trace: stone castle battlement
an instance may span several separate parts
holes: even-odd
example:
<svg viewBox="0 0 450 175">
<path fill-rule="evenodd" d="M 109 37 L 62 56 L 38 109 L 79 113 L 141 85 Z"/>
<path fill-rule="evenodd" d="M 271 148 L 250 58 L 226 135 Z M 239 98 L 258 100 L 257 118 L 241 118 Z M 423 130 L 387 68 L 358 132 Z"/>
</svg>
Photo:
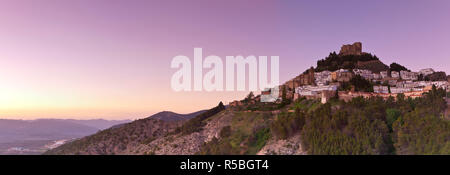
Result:
<svg viewBox="0 0 450 175">
<path fill-rule="evenodd" d="M 360 42 L 356 42 L 352 44 L 344 45 L 342 46 L 340 51 L 339 54 L 340 55 L 361 55 L 362 53 L 362 43 Z"/>
</svg>

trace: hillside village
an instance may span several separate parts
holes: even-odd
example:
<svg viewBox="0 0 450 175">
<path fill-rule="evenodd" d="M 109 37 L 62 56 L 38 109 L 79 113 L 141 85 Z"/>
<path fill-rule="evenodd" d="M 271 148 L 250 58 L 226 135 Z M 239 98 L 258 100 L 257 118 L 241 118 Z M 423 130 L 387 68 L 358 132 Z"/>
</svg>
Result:
<svg viewBox="0 0 450 175">
<path fill-rule="evenodd" d="M 45 154 L 127 154 L 150 155 L 237 154 L 287 155 L 296 154 L 354 155 L 379 154 L 385 155 L 406 154 L 450 154 L 450 114 L 449 100 L 444 98 L 449 96 L 449 77 L 443 72 L 437 72 L 432 69 L 424 69 L 415 73 L 396 63 L 387 66 L 374 55 L 362 52 L 362 43 L 357 43 L 350 45 L 343 45 L 339 54 L 331 53 L 328 57 L 317 62 L 317 67 L 309 69 L 300 75 L 275 88 L 264 90 L 258 96 L 251 93 L 244 99 L 235 101 L 226 106 L 221 102 L 216 106 L 189 119 L 169 120 L 152 116 L 116 127 L 101 131 L 96 134 L 73 141 L 46 152 Z M 275 89 L 280 92 L 273 102 L 262 102 L 264 98 L 270 97 Z"/>
<path fill-rule="evenodd" d="M 320 99 L 322 103 L 326 103 L 331 97 L 337 97 L 342 100 L 348 101 L 355 97 L 361 96 L 367 98 L 378 96 L 386 99 L 390 97 L 395 97 L 399 94 L 403 94 L 407 98 L 414 98 L 421 97 L 423 93 L 430 91 L 434 85 L 437 88 L 442 88 L 449 92 L 450 90 L 450 76 L 446 76 L 445 72 L 437 72 L 430 68 L 425 68 L 415 72 L 411 71 L 396 63 L 394 63 L 389 67 L 383 64 L 376 57 L 362 51 L 362 43 L 358 42 L 350 45 L 343 45 L 338 55 L 331 53 L 329 58 L 338 57 L 356 57 L 356 62 L 355 66 L 349 69 L 342 68 L 335 70 L 328 70 L 316 71 L 321 69 L 319 60 L 316 70 L 312 67 L 300 75 L 284 83 L 277 88 L 267 89 L 261 92 L 261 99 L 258 95 L 255 99 L 259 100 L 264 98 L 264 96 L 269 96 L 271 91 L 279 89 L 279 97 L 276 103 L 281 103 L 283 93 L 286 99 L 294 101 L 302 97 L 309 99 Z M 361 78 L 365 80 L 366 84 L 370 84 L 370 88 L 363 90 L 357 90 L 354 84 L 350 84 L 349 88 L 342 87 L 346 85 L 353 80 Z M 366 61 L 360 58 L 367 54 L 370 57 L 374 57 L 374 59 Z M 243 103 L 239 101 L 230 102 L 230 106 L 236 106 Z M 377 65 L 371 67 L 370 65 Z M 349 62 L 343 62 L 346 64 Z M 368 69 L 363 68 L 368 67 Z"/>
</svg>

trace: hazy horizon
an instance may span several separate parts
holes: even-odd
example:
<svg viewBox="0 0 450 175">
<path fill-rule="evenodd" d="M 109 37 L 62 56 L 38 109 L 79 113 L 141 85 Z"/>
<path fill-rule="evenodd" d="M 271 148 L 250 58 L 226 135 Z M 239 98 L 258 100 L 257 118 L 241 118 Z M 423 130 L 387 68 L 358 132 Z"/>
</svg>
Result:
<svg viewBox="0 0 450 175">
<path fill-rule="evenodd" d="M 255 2 L 234 0 L 223 2 L 200 0 L 186 2 L 164 1 L 127 1 L 87 0 L 73 1 L 39 0 L 30 1 L 5 0 L 0 3 L 0 65 L 0 119 L 70 118 L 77 119 L 101 118 L 110 120 L 143 118 L 161 111 L 170 111 L 184 114 L 214 107 L 222 100 L 225 104 L 233 100 L 242 99 L 249 92 L 174 92 L 170 87 L 171 76 L 178 70 L 169 68 L 172 58 L 178 55 L 186 55 L 192 59 L 195 46 L 203 48 L 203 56 L 216 55 L 222 58 L 229 55 L 280 56 L 280 83 L 294 77 L 334 51 L 338 52 L 341 45 L 362 42 L 364 52 L 373 53 L 386 64 L 396 62 L 414 71 L 424 68 L 450 73 L 450 50 L 446 46 L 450 45 L 450 1 L 429 1 L 425 3 L 411 0 L 387 1 L 358 1 L 354 0 L 340 1 L 261 1 Z"/>
<path fill-rule="evenodd" d="M 121 119 L 111 119 L 95 118 L 85 118 L 87 119 L 83 118 L 82 119 L 70 118 L 42 118 L 26 119 L 12 119 L 4 118 L 0 118 L 0 120 L 13 120 L 28 121 L 45 120 L 80 120 L 84 121 L 91 120 L 97 120 L 114 121 L 120 121 L 131 120 L 131 121 L 135 119 L 125 119 L 127 118 Z"/>
</svg>

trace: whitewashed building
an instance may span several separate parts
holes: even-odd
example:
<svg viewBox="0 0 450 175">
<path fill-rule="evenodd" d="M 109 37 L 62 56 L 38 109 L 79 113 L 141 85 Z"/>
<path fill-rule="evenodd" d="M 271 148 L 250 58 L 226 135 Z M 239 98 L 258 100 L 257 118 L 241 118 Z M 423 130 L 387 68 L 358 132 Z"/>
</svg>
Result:
<svg viewBox="0 0 450 175">
<path fill-rule="evenodd" d="M 383 79 L 388 77 L 388 72 L 386 71 L 381 71 L 380 73 L 382 79 L 383 77 Z"/>
<path fill-rule="evenodd" d="M 315 72 L 314 75 L 316 85 L 320 86 L 321 85 L 325 85 L 332 81 L 331 72 L 329 71 L 324 71 L 320 72 Z"/>
<path fill-rule="evenodd" d="M 395 71 L 391 71 L 391 77 L 394 78 L 400 78 L 400 76 L 399 72 Z"/>
<path fill-rule="evenodd" d="M 411 88 L 394 87 L 390 87 L 391 93 L 403 93 L 413 91 L 413 89 Z"/>
<path fill-rule="evenodd" d="M 382 76 L 381 75 L 377 73 L 373 73 L 372 77 L 374 78 L 372 79 L 378 80 L 382 78 Z"/>
<path fill-rule="evenodd" d="M 431 82 L 431 84 L 436 86 L 437 88 L 441 88 L 446 89 L 448 84 L 448 82 L 446 81 L 435 81 Z"/>
<path fill-rule="evenodd" d="M 336 91 L 338 87 L 337 85 L 330 85 L 314 86 L 308 85 L 306 86 L 300 86 L 295 89 L 295 93 L 296 93 L 302 96 L 309 96 L 316 95 L 322 92 L 323 91 Z"/>
<path fill-rule="evenodd" d="M 418 81 L 414 83 L 417 83 L 417 86 L 415 87 L 425 87 L 434 85 L 438 88 L 448 89 L 447 88 L 447 86 L 450 84 L 446 81 Z"/>
<path fill-rule="evenodd" d="M 388 84 L 391 86 L 396 86 L 398 81 L 394 79 L 390 79 L 392 80 L 388 80 Z"/>
<path fill-rule="evenodd" d="M 388 86 L 373 86 L 374 92 L 377 93 L 389 93 L 389 89 Z"/>
<path fill-rule="evenodd" d="M 404 70 L 400 71 L 400 75 L 402 79 L 407 80 L 417 80 L 418 78 L 418 73 L 415 72 L 403 71 Z"/>
<path fill-rule="evenodd" d="M 362 69 L 353 69 L 353 71 L 355 75 L 359 75 L 364 78 L 368 80 L 372 80 L 374 78 L 372 72 L 373 71 Z"/>
<path fill-rule="evenodd" d="M 404 83 L 402 87 L 407 88 L 412 88 L 419 87 L 418 83 L 416 82 L 411 81 L 408 81 L 404 82 Z"/>
</svg>

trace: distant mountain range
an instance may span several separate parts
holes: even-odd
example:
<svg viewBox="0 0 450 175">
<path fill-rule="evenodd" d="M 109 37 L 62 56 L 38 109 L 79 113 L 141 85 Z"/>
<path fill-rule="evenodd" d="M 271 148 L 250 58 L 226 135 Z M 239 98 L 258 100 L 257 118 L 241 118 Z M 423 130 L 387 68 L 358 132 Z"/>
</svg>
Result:
<svg viewBox="0 0 450 175">
<path fill-rule="evenodd" d="M 69 141 L 98 133 L 104 130 L 108 131 L 116 129 L 121 132 L 114 135 L 128 134 L 126 131 L 122 132 L 122 126 L 127 130 L 145 122 L 144 126 L 150 124 L 143 121 L 159 121 L 155 123 L 166 125 L 166 129 L 174 127 L 181 123 L 205 112 L 207 110 L 201 110 L 199 111 L 187 114 L 180 114 L 168 111 L 163 111 L 155 114 L 144 119 L 137 120 L 133 122 L 130 120 L 108 120 L 100 119 L 86 120 L 64 119 L 48 119 L 26 120 L 18 120 L 0 119 L 0 154 L 39 154 L 46 150 L 49 145 L 59 140 Z M 158 131 L 152 131 L 152 134 L 159 133 L 159 129 Z M 147 133 L 147 128 L 142 131 Z"/>
<path fill-rule="evenodd" d="M 66 119 L 61 119 L 61 121 L 65 121 L 69 122 L 83 125 L 92 127 L 101 130 L 109 128 L 115 125 L 118 125 L 131 122 L 131 120 L 112 120 L 98 119 L 84 120 Z"/>
<path fill-rule="evenodd" d="M 104 120 L 100 119 L 92 120 L 84 120 L 62 119 L 48 119 L 26 120 L 12 120 L 0 119 L 0 143 L 9 142 L 19 140 L 39 140 L 46 139 L 51 140 L 56 139 L 73 138 L 80 137 L 92 134 L 100 130 L 102 130 L 118 124 L 130 122 L 130 120 Z"/>
<path fill-rule="evenodd" d="M 11 148 L 30 149 L 40 148 L 56 140 L 64 140 L 78 138 L 93 134 L 99 131 L 110 127 L 116 125 L 131 122 L 130 120 L 105 120 L 101 119 L 89 120 L 59 119 L 48 119 L 26 120 L 18 120 L 0 119 L 0 155 L 6 150 Z"/>
</svg>

